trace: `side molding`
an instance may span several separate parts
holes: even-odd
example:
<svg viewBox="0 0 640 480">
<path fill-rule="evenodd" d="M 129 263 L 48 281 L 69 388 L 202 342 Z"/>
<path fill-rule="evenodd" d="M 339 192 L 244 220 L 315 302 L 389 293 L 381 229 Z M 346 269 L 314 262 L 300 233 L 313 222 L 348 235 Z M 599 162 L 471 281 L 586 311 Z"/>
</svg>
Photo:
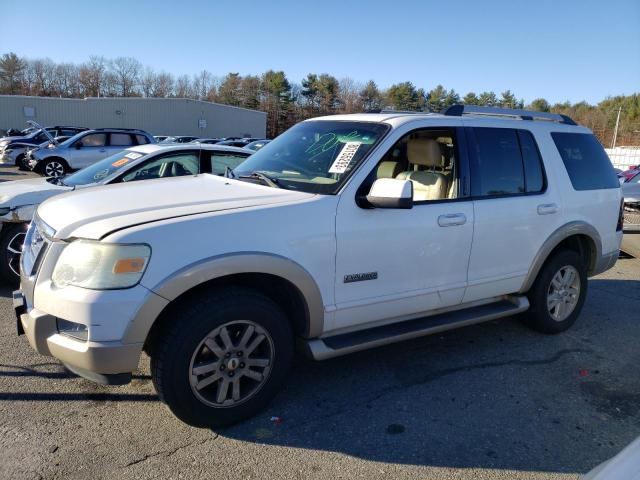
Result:
<svg viewBox="0 0 640 480">
<path fill-rule="evenodd" d="M 292 283 L 301 293 L 306 303 L 307 311 L 305 338 L 316 337 L 322 333 L 324 320 L 324 305 L 320 291 L 313 277 L 300 265 L 287 258 L 274 254 L 259 252 L 238 252 L 209 258 L 187 266 L 150 288 L 154 293 L 167 300 L 172 301 L 189 290 L 201 284 L 211 280 L 235 274 L 248 273 L 258 273 L 275 275 Z"/>
<path fill-rule="evenodd" d="M 574 235 L 585 235 L 591 239 L 595 247 L 595 261 L 593 265 L 589 265 L 589 274 L 594 269 L 602 255 L 602 251 L 600 235 L 594 227 L 585 222 L 575 221 L 564 225 L 555 230 L 543 244 L 534 259 L 519 293 L 523 293 L 529 290 L 533 284 L 542 266 L 554 248 L 567 238 Z"/>
</svg>

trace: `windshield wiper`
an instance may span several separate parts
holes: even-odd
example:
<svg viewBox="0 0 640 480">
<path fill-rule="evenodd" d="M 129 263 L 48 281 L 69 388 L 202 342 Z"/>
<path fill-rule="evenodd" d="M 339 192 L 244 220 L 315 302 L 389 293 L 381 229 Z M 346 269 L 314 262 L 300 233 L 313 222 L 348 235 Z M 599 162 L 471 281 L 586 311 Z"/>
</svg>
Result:
<svg viewBox="0 0 640 480">
<path fill-rule="evenodd" d="M 270 176 L 265 173 L 261 171 L 255 171 L 248 175 L 241 175 L 237 178 L 249 178 L 247 179 L 256 178 L 261 180 L 270 187 L 281 188 L 278 183 L 278 179 Z"/>
</svg>

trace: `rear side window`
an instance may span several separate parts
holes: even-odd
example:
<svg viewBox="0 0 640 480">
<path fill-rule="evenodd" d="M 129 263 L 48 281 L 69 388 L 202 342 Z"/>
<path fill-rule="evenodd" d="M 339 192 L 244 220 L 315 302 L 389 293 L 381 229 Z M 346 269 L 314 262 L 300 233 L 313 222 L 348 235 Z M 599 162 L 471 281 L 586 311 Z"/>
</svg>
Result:
<svg viewBox="0 0 640 480">
<path fill-rule="evenodd" d="M 141 145 L 148 144 L 149 142 L 149 141 L 146 136 L 138 134 L 136 134 L 135 137 L 137 141 L 138 144 Z"/>
<path fill-rule="evenodd" d="M 491 128 L 478 127 L 471 129 L 470 143 L 471 149 L 472 183 L 472 197 L 488 197 L 510 195 L 534 194 L 544 191 L 546 186 L 543 164 L 533 135 L 526 130 L 503 128 Z"/>
<path fill-rule="evenodd" d="M 610 160 L 602 146 L 593 134 L 576 133 L 552 132 L 551 135 L 560 154 L 573 186 L 574 190 L 587 190 L 619 188 L 619 183 Z"/>
<path fill-rule="evenodd" d="M 544 191 L 545 185 L 542 163 L 538 149 L 532 134 L 528 131 L 524 130 L 518 130 L 518 134 L 525 176 L 525 189 L 527 193 L 532 193 Z"/>
<path fill-rule="evenodd" d="M 121 133 L 111 133 L 110 140 L 110 146 L 129 146 L 133 145 L 133 144 L 130 134 Z"/>
<path fill-rule="evenodd" d="M 517 134 L 515 129 L 485 128 L 474 128 L 475 140 L 475 164 L 473 179 L 473 196 L 490 196 L 514 194 L 520 194 L 525 192 L 525 187 L 523 167 Z"/>
</svg>

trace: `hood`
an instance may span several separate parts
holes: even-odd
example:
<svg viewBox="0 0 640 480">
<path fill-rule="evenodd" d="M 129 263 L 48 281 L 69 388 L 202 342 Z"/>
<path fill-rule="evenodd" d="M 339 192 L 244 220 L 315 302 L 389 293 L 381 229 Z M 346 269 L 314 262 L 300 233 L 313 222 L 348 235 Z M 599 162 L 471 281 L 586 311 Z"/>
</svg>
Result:
<svg viewBox="0 0 640 480">
<path fill-rule="evenodd" d="M 0 183 L 0 208 L 14 208 L 29 205 L 38 204 L 51 196 L 71 190 L 73 187 L 66 187 L 57 185 L 50 183 L 44 178 L 34 178 L 22 180 L 10 181 Z"/>
<path fill-rule="evenodd" d="M 212 175 L 204 174 L 194 176 L 159 179 L 103 186 L 80 190 L 57 196 L 43 203 L 38 209 L 38 216 L 56 231 L 55 237 L 61 239 L 76 237 L 92 239 L 99 239 L 112 232 L 135 225 L 188 215 L 283 203 L 295 202 L 313 198 L 312 194 L 274 188 Z"/>
<path fill-rule="evenodd" d="M 621 186 L 622 190 L 622 194 L 625 200 L 626 201 L 630 200 L 636 202 L 640 202 L 640 183 L 636 182 L 637 183 L 623 183 Z"/>
</svg>

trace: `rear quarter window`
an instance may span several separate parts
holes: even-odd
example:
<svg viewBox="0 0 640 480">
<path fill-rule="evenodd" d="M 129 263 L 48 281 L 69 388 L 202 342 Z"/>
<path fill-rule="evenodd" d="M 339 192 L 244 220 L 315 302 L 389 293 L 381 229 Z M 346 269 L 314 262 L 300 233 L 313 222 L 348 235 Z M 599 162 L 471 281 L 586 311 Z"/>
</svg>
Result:
<svg viewBox="0 0 640 480">
<path fill-rule="evenodd" d="M 575 190 L 589 190 L 619 188 L 619 182 L 609 158 L 598 140 L 592 134 L 578 133 L 552 132 L 551 135 L 563 161 L 565 167 Z"/>
</svg>

